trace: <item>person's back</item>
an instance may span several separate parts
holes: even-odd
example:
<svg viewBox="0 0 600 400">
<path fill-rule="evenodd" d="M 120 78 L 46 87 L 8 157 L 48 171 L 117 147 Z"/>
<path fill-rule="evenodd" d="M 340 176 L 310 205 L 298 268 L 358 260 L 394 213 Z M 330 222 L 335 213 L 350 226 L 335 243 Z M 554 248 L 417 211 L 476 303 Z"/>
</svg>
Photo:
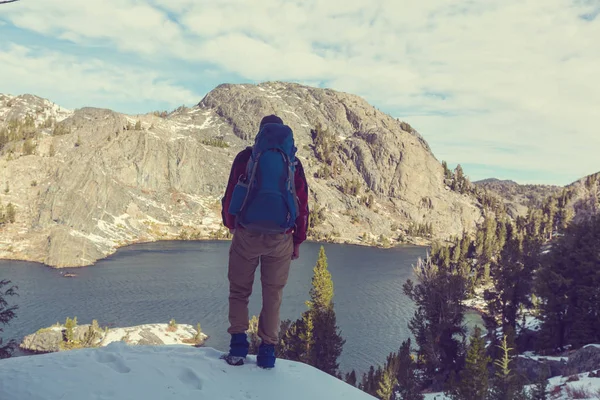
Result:
<svg viewBox="0 0 600 400">
<path fill-rule="evenodd" d="M 256 268 L 260 262 L 263 304 L 259 319 L 258 335 L 261 339 L 257 361 L 258 366 L 268 368 L 273 367 L 275 362 L 274 346 L 278 343 L 279 315 L 283 289 L 287 282 L 291 260 L 299 257 L 299 245 L 305 240 L 308 222 L 308 187 L 302 165 L 295 155 L 296 150 L 291 130 L 279 117 L 272 115 L 262 119 L 254 145 L 240 152 L 233 162 L 226 191 L 222 201 L 223 224 L 234 234 L 229 253 L 228 277 L 230 282 L 229 305 L 229 316 L 231 340 L 229 354 L 224 358 L 231 365 L 241 365 L 248 352 L 247 332 L 249 323 L 248 303 L 252 290 Z"/>
</svg>

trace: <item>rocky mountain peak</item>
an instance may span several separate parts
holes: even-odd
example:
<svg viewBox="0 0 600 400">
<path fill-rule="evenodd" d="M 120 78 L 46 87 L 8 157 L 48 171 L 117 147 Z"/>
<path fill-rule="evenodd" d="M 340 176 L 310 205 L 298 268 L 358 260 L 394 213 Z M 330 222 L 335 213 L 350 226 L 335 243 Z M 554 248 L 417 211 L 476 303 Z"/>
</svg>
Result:
<svg viewBox="0 0 600 400">
<path fill-rule="evenodd" d="M 0 227 L 0 257 L 34 260 L 54 266 L 87 265 L 129 243 L 166 239 L 215 238 L 226 236 L 220 220 L 220 200 L 226 184 L 232 160 L 239 151 L 251 144 L 263 115 L 278 114 L 293 130 L 310 187 L 311 239 L 374 245 L 386 245 L 414 240 L 415 235 L 444 239 L 470 229 L 481 219 L 481 208 L 471 197 L 452 191 L 444 184 L 444 170 L 421 135 L 407 124 L 381 112 L 356 95 L 279 81 L 256 84 L 219 85 L 192 108 L 182 107 L 169 114 L 126 115 L 110 110 L 87 107 L 68 112 L 45 99 L 1 96 L 0 115 L 14 114 L 16 105 L 27 112 L 34 110 L 55 110 L 55 119 L 25 131 L 13 129 L 0 149 L 0 168 L 3 172 L 2 183 L 10 189 L 0 192 L 0 203 L 16 205 L 17 221 Z M 0 121 L 1 131 L 7 120 Z"/>
<path fill-rule="evenodd" d="M 73 113 L 71 110 L 63 108 L 48 100 L 31 94 L 25 94 L 16 96 L 5 94 L 0 94 L 0 124 L 12 121 L 22 121 L 28 116 L 34 119 L 36 125 L 41 125 L 49 119 L 56 121 L 61 121 L 69 117 Z"/>
</svg>

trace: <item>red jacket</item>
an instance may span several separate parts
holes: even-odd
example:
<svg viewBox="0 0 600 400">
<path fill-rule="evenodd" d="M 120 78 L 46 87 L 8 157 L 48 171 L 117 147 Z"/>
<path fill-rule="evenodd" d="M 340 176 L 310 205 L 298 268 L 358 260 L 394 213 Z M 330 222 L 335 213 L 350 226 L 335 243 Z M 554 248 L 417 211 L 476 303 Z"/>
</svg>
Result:
<svg viewBox="0 0 600 400">
<path fill-rule="evenodd" d="M 293 232 L 293 238 L 294 244 L 300 244 L 306 240 L 309 213 L 308 202 L 308 186 L 300 159 L 296 159 L 297 163 L 295 171 L 295 185 L 299 208 L 294 228 L 289 232 Z M 251 155 L 251 148 L 247 148 L 239 153 L 234 160 L 231 169 L 225 194 L 222 200 L 222 214 L 223 224 L 230 229 L 236 229 L 235 216 L 228 213 L 229 206 L 233 190 L 240 176 L 245 174 L 247 163 Z"/>
</svg>

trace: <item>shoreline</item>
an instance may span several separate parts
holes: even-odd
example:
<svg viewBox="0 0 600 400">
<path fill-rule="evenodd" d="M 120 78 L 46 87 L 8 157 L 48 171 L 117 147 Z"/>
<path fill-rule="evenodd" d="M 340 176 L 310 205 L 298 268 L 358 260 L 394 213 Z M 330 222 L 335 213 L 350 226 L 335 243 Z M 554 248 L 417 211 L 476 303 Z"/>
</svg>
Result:
<svg viewBox="0 0 600 400">
<path fill-rule="evenodd" d="M 88 264 L 69 266 L 55 266 L 47 264 L 45 262 L 34 259 L 30 259 L 25 257 L 20 258 L 8 257 L 0 257 L 0 261 L 26 262 L 39 264 L 43 267 L 55 270 L 70 270 L 96 266 L 98 262 L 115 255 L 118 251 L 135 245 L 148 244 L 162 242 L 220 242 L 231 241 L 231 238 L 213 238 L 181 239 L 173 238 L 171 239 L 145 240 L 131 242 L 122 246 L 116 247 L 114 251 Z M 352 241 L 348 240 L 316 240 L 309 238 L 305 242 L 321 244 L 331 244 L 357 246 L 380 249 L 384 250 L 388 249 L 399 248 L 404 246 L 427 247 L 431 247 L 431 240 L 416 240 L 399 243 L 389 246 L 373 245 L 369 243 L 365 243 L 359 240 Z"/>
</svg>

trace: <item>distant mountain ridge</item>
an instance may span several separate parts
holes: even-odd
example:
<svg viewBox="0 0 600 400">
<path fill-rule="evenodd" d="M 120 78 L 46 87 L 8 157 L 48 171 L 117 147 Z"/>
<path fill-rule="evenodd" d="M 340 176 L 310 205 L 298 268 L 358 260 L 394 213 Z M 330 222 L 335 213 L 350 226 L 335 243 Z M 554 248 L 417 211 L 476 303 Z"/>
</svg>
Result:
<svg viewBox="0 0 600 400">
<path fill-rule="evenodd" d="M 526 214 L 529 207 L 540 207 L 544 200 L 550 196 L 559 192 L 563 188 L 555 185 L 548 185 L 520 184 L 512 180 L 502 180 L 495 178 L 489 178 L 473 182 L 477 186 L 482 187 L 491 192 L 499 196 L 504 202 L 510 215 L 514 217 Z"/>
<path fill-rule="evenodd" d="M 489 178 L 485 179 L 472 182 L 475 184 L 494 184 L 513 185 L 519 185 L 518 183 L 512 180 L 503 180 L 496 178 Z"/>
<path fill-rule="evenodd" d="M 548 199 L 553 198 L 569 204 L 575 219 L 584 219 L 600 210 L 600 172 L 586 176 L 564 187 L 553 185 L 521 184 L 511 180 L 501 180 L 494 178 L 490 178 L 473 182 L 477 186 L 482 187 L 500 197 L 504 202 L 509 212 L 514 217 L 527 214 L 528 208 L 540 208 Z"/>
</svg>

